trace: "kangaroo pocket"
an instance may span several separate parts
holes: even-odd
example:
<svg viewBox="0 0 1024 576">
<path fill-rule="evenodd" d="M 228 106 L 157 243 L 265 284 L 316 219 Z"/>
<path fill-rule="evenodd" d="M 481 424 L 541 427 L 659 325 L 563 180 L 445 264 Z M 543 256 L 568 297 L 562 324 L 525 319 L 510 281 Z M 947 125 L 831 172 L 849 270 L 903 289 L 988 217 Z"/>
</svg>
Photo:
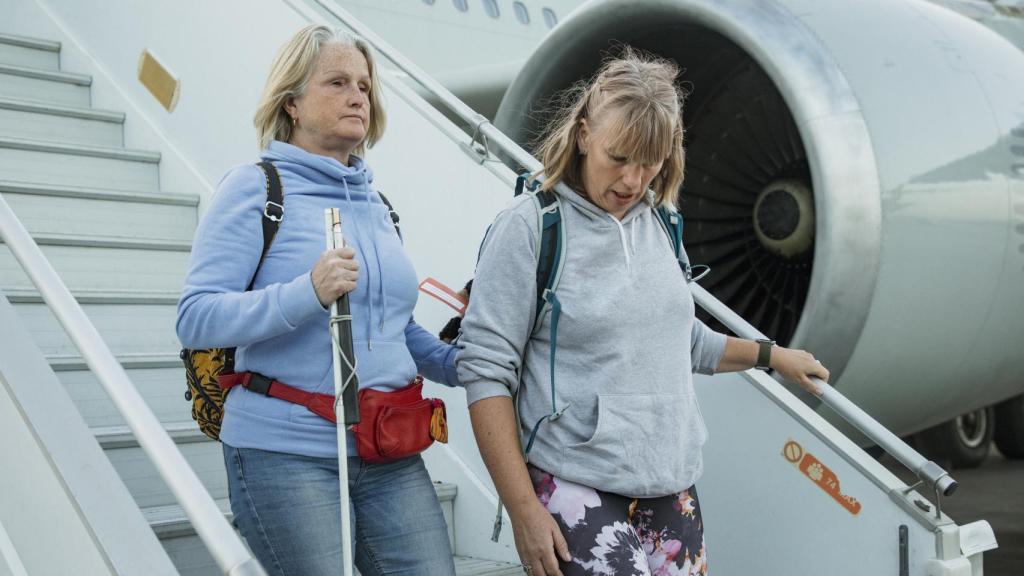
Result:
<svg viewBox="0 0 1024 576">
<path fill-rule="evenodd" d="M 675 395 L 655 394 L 603 394 L 598 396 L 598 422 L 592 437 L 581 444 L 567 445 L 564 451 L 564 474 L 567 478 L 601 490 L 633 497 L 656 497 L 678 492 L 692 485 L 701 470 L 701 447 L 708 436 L 694 394 Z"/>
</svg>

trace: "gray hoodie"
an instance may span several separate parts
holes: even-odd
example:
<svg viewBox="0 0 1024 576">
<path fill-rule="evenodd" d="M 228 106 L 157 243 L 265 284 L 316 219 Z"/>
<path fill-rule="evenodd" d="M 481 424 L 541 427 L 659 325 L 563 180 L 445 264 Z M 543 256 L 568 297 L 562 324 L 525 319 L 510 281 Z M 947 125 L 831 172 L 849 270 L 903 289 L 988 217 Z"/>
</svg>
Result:
<svg viewBox="0 0 1024 576">
<path fill-rule="evenodd" d="M 576 193 L 561 194 L 566 241 L 564 269 L 556 291 L 562 310 L 558 326 L 555 371 L 555 405 L 564 415 L 541 424 L 529 457 L 531 464 L 564 479 L 628 497 L 656 497 L 676 493 L 693 485 L 702 472 L 701 447 L 708 436 L 692 386 L 692 372 L 713 373 L 724 351 L 726 338 L 694 318 L 694 303 L 668 239 L 649 203 L 642 202 L 630 210 L 621 222 Z M 518 395 L 523 445 L 537 421 L 552 413 L 550 365 L 550 310 L 531 337 L 530 327 L 535 314 L 538 217 L 534 202 L 525 195 L 515 199 L 497 218 L 482 249 L 475 277 L 471 302 L 462 324 L 462 349 L 457 358 L 458 377 L 466 389 L 469 404 L 488 397 Z"/>
</svg>

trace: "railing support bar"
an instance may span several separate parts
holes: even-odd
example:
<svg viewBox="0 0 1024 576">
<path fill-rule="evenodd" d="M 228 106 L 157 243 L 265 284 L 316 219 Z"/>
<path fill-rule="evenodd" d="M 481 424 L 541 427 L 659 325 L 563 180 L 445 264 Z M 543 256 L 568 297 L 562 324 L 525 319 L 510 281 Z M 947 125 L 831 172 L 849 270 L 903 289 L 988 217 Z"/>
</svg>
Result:
<svg viewBox="0 0 1024 576">
<path fill-rule="evenodd" d="M 26 272 L 126 421 L 139 443 L 175 496 L 224 574 L 265 575 L 264 571 L 253 558 L 163 427 L 143 399 L 98 332 L 51 265 L 7 203 L 0 194 L 0 236 Z"/>
</svg>

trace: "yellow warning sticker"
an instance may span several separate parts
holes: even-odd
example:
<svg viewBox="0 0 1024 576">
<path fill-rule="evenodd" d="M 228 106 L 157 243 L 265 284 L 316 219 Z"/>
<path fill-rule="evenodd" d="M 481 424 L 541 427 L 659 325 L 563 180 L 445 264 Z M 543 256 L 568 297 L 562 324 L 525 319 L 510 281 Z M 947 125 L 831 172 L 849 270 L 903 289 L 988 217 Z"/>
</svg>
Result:
<svg viewBox="0 0 1024 576">
<path fill-rule="evenodd" d="M 854 516 L 861 511 L 861 503 L 855 498 L 841 492 L 839 479 L 834 472 L 814 456 L 804 450 L 800 444 L 790 439 L 785 444 L 782 451 L 783 457 L 817 485 Z"/>
</svg>

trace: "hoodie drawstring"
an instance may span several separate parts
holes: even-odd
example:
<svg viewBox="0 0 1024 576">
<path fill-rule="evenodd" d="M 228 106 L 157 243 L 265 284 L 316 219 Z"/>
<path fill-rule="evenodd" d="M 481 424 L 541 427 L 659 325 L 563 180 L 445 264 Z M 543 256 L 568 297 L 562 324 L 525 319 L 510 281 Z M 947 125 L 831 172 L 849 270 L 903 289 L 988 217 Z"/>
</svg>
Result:
<svg viewBox="0 0 1024 576">
<path fill-rule="evenodd" d="M 377 248 L 377 242 L 373 242 L 374 252 L 377 264 L 378 275 L 380 283 L 380 291 L 383 311 L 380 317 L 379 326 L 379 330 L 383 333 L 388 309 L 388 301 L 387 290 L 385 290 L 385 284 L 384 269 L 379 252 Z M 372 204 L 370 201 L 370 191 L 369 182 L 364 172 L 364 186 L 366 193 L 367 212 L 372 214 Z M 390 214 L 387 215 L 388 226 L 391 227 Z"/>
<path fill-rule="evenodd" d="M 616 225 L 618 229 L 623 252 L 625 259 L 627 272 L 631 271 L 631 258 L 628 244 L 624 228 L 619 220 L 610 215 L 608 216 Z M 635 227 L 633 236 L 635 237 Z"/>
<path fill-rule="evenodd" d="M 367 325 L 367 345 L 369 350 L 372 350 L 372 331 L 374 312 L 373 300 L 372 296 L 369 292 L 372 285 L 368 269 L 364 271 L 366 274 L 368 318 Z M 351 199 L 350 189 L 346 180 L 342 179 L 349 214 L 354 215 L 351 219 L 351 225 L 355 229 L 357 237 L 363 237 L 360 228 Z M 357 248 L 364 263 L 369 262 L 363 247 L 363 243 L 358 243 Z M 379 260 L 378 262 L 378 271 L 379 269 Z"/>
</svg>

